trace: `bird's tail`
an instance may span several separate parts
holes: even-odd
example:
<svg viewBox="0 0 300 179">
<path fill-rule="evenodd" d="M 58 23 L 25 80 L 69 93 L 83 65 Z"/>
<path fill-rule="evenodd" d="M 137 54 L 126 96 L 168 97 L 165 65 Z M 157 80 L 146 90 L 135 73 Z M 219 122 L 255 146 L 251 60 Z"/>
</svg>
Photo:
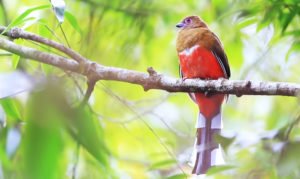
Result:
<svg viewBox="0 0 300 179">
<path fill-rule="evenodd" d="M 196 127 L 197 129 L 195 145 L 195 149 L 194 154 L 195 152 L 196 156 L 194 167 L 192 173 L 195 174 L 199 175 L 201 174 L 205 174 L 210 167 L 217 165 L 223 164 L 224 162 L 222 155 L 221 150 L 220 144 L 217 143 L 214 138 L 214 135 L 219 133 L 222 127 L 222 122 L 221 113 L 219 113 L 214 117 L 211 119 L 205 119 L 205 118 L 200 112 L 199 115 Z"/>
</svg>

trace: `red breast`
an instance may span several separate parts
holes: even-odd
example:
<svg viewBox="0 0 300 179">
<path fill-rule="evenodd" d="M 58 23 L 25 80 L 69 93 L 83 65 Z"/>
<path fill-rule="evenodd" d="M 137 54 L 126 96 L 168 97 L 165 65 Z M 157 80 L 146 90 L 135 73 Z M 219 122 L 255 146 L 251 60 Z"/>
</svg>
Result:
<svg viewBox="0 0 300 179">
<path fill-rule="evenodd" d="M 225 75 L 218 61 L 214 55 L 211 51 L 199 46 L 200 45 L 194 45 L 196 46 L 187 49 L 179 53 L 180 65 L 183 76 L 183 77 L 188 78 L 217 79 L 221 77 L 225 78 Z"/>
</svg>

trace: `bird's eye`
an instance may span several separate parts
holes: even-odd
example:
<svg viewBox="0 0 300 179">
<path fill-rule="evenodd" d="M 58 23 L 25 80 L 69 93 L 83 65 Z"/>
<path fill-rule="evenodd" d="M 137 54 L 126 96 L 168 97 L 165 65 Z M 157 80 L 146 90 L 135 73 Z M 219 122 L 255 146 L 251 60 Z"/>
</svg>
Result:
<svg viewBox="0 0 300 179">
<path fill-rule="evenodd" d="M 189 18 L 185 20 L 187 24 L 188 23 L 191 23 L 192 20 Z"/>
</svg>

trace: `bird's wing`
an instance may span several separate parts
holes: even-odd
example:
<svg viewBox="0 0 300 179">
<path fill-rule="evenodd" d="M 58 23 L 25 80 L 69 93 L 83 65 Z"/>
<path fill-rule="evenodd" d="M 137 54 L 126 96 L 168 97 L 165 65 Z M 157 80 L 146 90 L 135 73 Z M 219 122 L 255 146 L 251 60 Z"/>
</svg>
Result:
<svg viewBox="0 0 300 179">
<path fill-rule="evenodd" d="M 212 49 L 211 48 L 213 54 L 214 54 L 218 61 L 224 73 L 226 78 L 228 79 L 231 75 L 230 69 L 227 57 L 225 53 L 221 43 L 217 36 L 214 34 L 215 39 L 215 43 L 213 44 Z"/>
</svg>

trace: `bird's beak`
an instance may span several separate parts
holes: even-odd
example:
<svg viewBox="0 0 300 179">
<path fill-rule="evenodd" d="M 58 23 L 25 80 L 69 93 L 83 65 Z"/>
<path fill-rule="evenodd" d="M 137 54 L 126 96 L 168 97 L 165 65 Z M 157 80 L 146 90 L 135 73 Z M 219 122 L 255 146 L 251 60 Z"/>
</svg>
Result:
<svg viewBox="0 0 300 179">
<path fill-rule="evenodd" d="M 181 28 L 184 27 L 184 23 L 181 22 L 176 25 L 177 28 Z"/>
</svg>

